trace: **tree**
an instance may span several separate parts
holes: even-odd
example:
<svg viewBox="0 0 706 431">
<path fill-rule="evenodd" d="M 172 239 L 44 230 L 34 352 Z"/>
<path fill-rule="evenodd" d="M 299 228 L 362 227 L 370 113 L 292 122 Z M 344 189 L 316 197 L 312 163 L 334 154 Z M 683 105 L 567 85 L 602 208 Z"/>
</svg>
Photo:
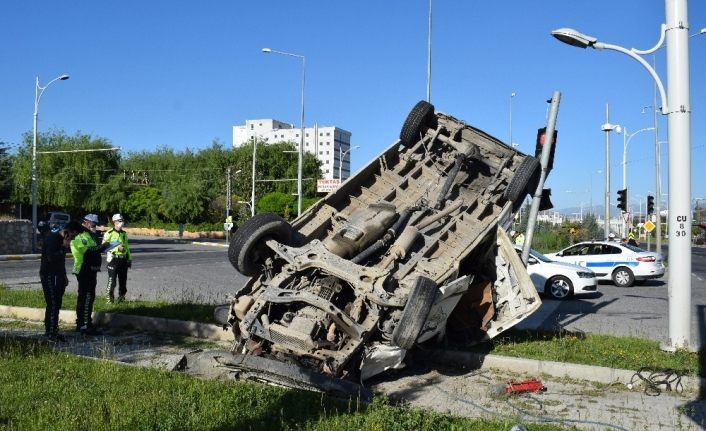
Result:
<svg viewBox="0 0 706 431">
<path fill-rule="evenodd" d="M 597 222 L 594 214 L 589 214 L 584 217 L 582 227 L 581 236 L 578 240 L 587 240 L 599 238 L 603 238 L 603 233 Z"/>
<path fill-rule="evenodd" d="M 3 142 L 0 142 L 0 202 L 8 201 L 12 193 L 13 187 L 12 169 L 13 159 L 9 152 L 9 145 Z"/>
<path fill-rule="evenodd" d="M 115 151 L 102 151 L 112 147 L 111 143 L 106 139 L 79 133 L 73 136 L 68 136 L 62 131 L 52 131 L 38 135 L 37 151 L 49 151 L 53 153 L 37 154 L 37 205 L 57 207 L 73 213 L 81 212 L 90 207 L 91 195 L 97 192 L 99 186 L 106 184 L 109 177 L 116 173 L 120 157 Z M 31 203 L 31 195 L 23 192 L 31 188 L 32 137 L 31 133 L 25 133 L 23 140 L 24 145 L 20 147 L 12 171 L 13 180 L 17 186 L 13 191 L 13 199 L 18 202 Z M 76 152 L 76 150 L 100 150 L 98 151 L 84 151 Z"/>
<path fill-rule="evenodd" d="M 163 204 L 164 213 L 169 221 L 177 223 L 191 223 L 199 221 L 204 209 L 203 203 L 204 197 L 202 193 L 202 187 L 200 183 L 196 181 L 174 181 L 166 185 L 163 192 L 164 199 Z"/>
<path fill-rule="evenodd" d="M 258 212 L 270 212 L 275 213 L 281 216 L 286 220 L 291 220 L 292 215 L 296 216 L 297 198 L 289 194 L 278 192 L 273 192 L 265 195 L 258 201 L 256 206 Z"/>
<path fill-rule="evenodd" d="M 127 201 L 124 206 L 125 217 L 131 221 L 142 221 L 152 223 L 160 221 L 162 217 L 162 213 L 163 201 L 161 193 L 159 189 L 152 187 L 144 187 L 130 194 Z"/>
</svg>

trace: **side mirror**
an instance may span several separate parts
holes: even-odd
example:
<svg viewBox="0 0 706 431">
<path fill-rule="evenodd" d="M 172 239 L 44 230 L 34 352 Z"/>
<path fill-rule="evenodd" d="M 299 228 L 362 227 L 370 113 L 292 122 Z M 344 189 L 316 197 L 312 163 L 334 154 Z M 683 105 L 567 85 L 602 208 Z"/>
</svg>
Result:
<svg viewBox="0 0 706 431">
<path fill-rule="evenodd" d="M 528 260 L 528 264 L 537 264 L 538 262 L 535 258 L 531 257 L 529 257 Z"/>
</svg>

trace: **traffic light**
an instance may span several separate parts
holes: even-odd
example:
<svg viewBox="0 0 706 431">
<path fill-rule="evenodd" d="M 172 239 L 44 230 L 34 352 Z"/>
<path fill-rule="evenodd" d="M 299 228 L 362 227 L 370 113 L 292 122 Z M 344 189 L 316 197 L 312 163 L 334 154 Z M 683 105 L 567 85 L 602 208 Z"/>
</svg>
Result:
<svg viewBox="0 0 706 431">
<path fill-rule="evenodd" d="M 541 161 L 541 155 L 543 146 L 545 142 L 546 128 L 546 127 L 538 129 L 535 150 L 535 158 Z M 558 131 L 555 128 L 553 136 L 548 164 L 547 169 L 548 171 L 552 170 L 553 166 L 554 154 L 555 154 Z"/>
<path fill-rule="evenodd" d="M 628 206 L 627 187 L 626 189 L 618 190 L 618 199 L 617 197 L 618 202 L 617 207 L 623 211 L 626 212 L 628 211 Z"/>
<path fill-rule="evenodd" d="M 654 212 L 654 196 L 648 195 L 647 198 L 647 213 L 649 214 L 653 214 Z"/>
</svg>

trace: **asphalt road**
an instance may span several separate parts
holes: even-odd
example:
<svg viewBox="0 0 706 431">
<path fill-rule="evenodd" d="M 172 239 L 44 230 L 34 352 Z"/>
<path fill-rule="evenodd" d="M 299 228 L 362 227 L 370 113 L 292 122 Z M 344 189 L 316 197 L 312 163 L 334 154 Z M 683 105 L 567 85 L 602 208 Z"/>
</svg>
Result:
<svg viewBox="0 0 706 431">
<path fill-rule="evenodd" d="M 133 256 L 133 265 L 128 274 L 128 299 L 164 300 L 171 302 L 185 302 L 218 304 L 228 302 L 226 296 L 245 283 L 247 279 L 234 270 L 227 259 L 227 249 L 224 241 L 203 242 L 195 243 L 191 241 L 146 237 L 130 237 L 130 245 Z M 39 260 L 24 260 L 20 261 L 0 261 L 0 281 L 12 287 L 41 288 L 38 275 L 39 267 Z M 107 282 L 107 271 L 104 264 L 102 272 L 98 274 L 98 286 L 99 296 L 104 296 L 104 288 Z M 76 292 L 75 278 L 71 277 L 67 292 Z M 67 258 L 67 273 L 70 273 L 73 259 Z"/>
<path fill-rule="evenodd" d="M 143 299 L 216 304 L 228 302 L 227 297 L 248 280 L 232 268 L 227 258 L 227 249 L 224 241 L 194 243 L 189 241 L 144 237 L 135 237 L 130 240 L 134 263 L 128 275 L 128 299 Z M 668 330 L 668 302 L 667 275 L 661 279 L 651 281 L 625 289 L 608 284 L 600 284 L 597 292 L 565 301 L 558 301 L 545 298 L 541 308 L 519 326 L 527 328 L 565 329 L 623 336 L 633 336 L 667 342 Z M 692 338 L 698 347 L 706 344 L 706 248 L 692 248 Z M 39 260 L 0 261 L 0 282 L 15 287 L 40 288 L 38 273 Z M 102 296 L 107 277 L 105 267 L 98 277 L 99 295 Z M 70 278 L 69 292 L 76 292 L 76 279 Z M 70 271 L 71 259 L 67 259 L 67 267 Z"/>
</svg>

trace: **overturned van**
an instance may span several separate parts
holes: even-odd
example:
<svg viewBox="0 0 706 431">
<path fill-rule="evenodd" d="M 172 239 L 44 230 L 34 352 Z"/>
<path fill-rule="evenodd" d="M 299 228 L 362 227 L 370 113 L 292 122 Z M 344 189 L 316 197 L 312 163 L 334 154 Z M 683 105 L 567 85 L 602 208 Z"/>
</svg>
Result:
<svg viewBox="0 0 706 431">
<path fill-rule="evenodd" d="M 400 138 L 330 194 L 311 207 L 291 224 L 274 214 L 260 213 L 240 227 L 231 240 L 228 253 L 230 263 L 250 280 L 234 294 L 227 325 L 235 338 L 229 365 L 260 380 L 271 380 L 287 383 L 295 379 L 281 370 L 294 370 L 358 382 L 401 364 L 407 351 L 419 343 L 435 343 L 451 335 L 472 343 L 490 339 L 528 316 L 540 306 L 540 299 L 505 231 L 525 197 L 536 189 L 540 174 L 540 161 L 451 116 L 434 110 L 433 105 L 423 101 L 414 106 L 401 128 Z M 284 364 L 276 378 L 273 363 Z"/>
</svg>

